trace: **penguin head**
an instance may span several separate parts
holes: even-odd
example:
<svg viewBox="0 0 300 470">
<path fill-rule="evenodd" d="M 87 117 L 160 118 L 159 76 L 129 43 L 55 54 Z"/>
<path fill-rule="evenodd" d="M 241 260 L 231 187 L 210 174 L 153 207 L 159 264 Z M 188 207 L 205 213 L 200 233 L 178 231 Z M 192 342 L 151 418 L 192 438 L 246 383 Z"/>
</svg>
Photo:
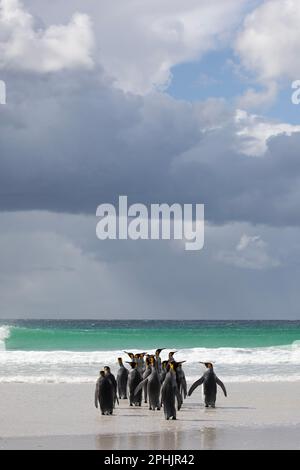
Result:
<svg viewBox="0 0 300 470">
<path fill-rule="evenodd" d="M 131 368 L 134 369 L 137 367 L 137 363 L 135 361 L 131 361 L 130 363 L 130 361 L 126 361 L 127 364 L 130 364 Z"/>
<path fill-rule="evenodd" d="M 150 356 L 150 362 L 151 366 L 155 366 L 156 362 L 155 357 L 154 356 Z"/>
<path fill-rule="evenodd" d="M 173 358 L 174 354 L 178 352 L 176 351 L 171 351 L 173 352 L 169 352 L 169 358 Z"/>
<path fill-rule="evenodd" d="M 162 369 L 165 370 L 167 366 L 168 362 L 169 361 L 163 361 L 162 364 Z"/>
<path fill-rule="evenodd" d="M 184 361 L 176 362 L 176 367 L 178 368 L 182 368 L 182 364 L 186 362 L 185 359 Z"/>
<path fill-rule="evenodd" d="M 199 362 L 204 365 L 205 365 L 205 367 L 209 369 L 213 369 L 213 363 L 211 362 Z"/>
<path fill-rule="evenodd" d="M 131 359 L 135 358 L 134 357 L 134 354 L 130 352 L 124 351 L 130 358 Z"/>
<path fill-rule="evenodd" d="M 104 369 L 105 374 L 109 374 L 110 372 L 110 367 L 109 366 L 105 366 Z"/>
<path fill-rule="evenodd" d="M 161 348 L 163 349 L 157 349 L 155 352 L 155 356 L 159 357 L 161 352 L 166 348 Z"/>
<path fill-rule="evenodd" d="M 119 357 L 118 359 L 118 363 L 120 366 L 123 365 L 123 361 L 122 358 Z"/>
<path fill-rule="evenodd" d="M 100 377 L 105 377 L 105 373 L 104 370 L 101 370 L 99 373 Z"/>
</svg>

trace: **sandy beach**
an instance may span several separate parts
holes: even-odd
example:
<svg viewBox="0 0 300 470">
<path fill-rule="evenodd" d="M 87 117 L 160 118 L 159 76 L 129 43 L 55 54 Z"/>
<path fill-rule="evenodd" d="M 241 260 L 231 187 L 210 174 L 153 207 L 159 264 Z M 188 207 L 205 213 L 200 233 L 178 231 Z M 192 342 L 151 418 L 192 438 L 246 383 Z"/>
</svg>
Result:
<svg viewBox="0 0 300 470">
<path fill-rule="evenodd" d="M 162 412 L 150 412 L 145 404 L 140 408 L 130 409 L 126 401 L 122 401 L 112 417 L 102 417 L 93 404 L 94 388 L 93 384 L 72 385 L 68 384 L 39 385 L 21 384 L 0 384 L 0 449 L 101 449 L 108 450 L 147 449 L 151 450 L 220 449 L 300 449 L 300 382 L 293 383 L 260 383 L 228 384 L 228 399 L 219 392 L 217 408 L 206 410 L 202 403 L 202 393 L 199 389 L 192 397 L 186 400 L 177 421 L 165 421 Z"/>
</svg>

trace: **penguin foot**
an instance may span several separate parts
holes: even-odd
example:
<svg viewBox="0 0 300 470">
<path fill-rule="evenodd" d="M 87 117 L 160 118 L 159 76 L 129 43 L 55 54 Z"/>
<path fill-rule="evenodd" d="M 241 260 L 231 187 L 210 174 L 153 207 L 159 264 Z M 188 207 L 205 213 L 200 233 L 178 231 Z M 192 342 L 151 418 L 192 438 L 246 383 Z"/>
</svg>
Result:
<svg viewBox="0 0 300 470">
<path fill-rule="evenodd" d="M 144 400 L 144 403 L 147 404 L 147 400 Z"/>
<path fill-rule="evenodd" d="M 206 408 L 208 408 L 210 406 L 206 404 L 205 407 Z"/>
<path fill-rule="evenodd" d="M 134 404 L 130 403 L 130 407 L 133 407 L 133 405 Z"/>
<path fill-rule="evenodd" d="M 172 420 L 176 420 L 177 418 L 176 417 L 172 417 Z"/>
<path fill-rule="evenodd" d="M 159 407 L 157 407 L 157 409 L 159 412 L 161 408 Z"/>
</svg>

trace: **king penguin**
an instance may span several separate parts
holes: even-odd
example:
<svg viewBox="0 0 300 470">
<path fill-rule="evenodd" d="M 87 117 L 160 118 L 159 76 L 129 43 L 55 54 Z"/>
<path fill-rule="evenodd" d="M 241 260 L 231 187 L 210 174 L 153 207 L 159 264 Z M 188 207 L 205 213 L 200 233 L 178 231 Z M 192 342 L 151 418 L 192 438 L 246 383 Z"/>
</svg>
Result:
<svg viewBox="0 0 300 470">
<path fill-rule="evenodd" d="M 151 356 L 149 360 L 150 360 L 150 373 L 138 386 L 135 391 L 135 395 L 139 393 L 143 386 L 147 386 L 147 391 L 149 402 L 149 410 L 155 411 L 155 409 L 160 410 L 161 405 L 160 404 L 160 394 L 161 386 L 160 377 L 156 365 L 155 357 Z"/>
<path fill-rule="evenodd" d="M 105 366 L 104 369 L 105 377 L 107 377 L 111 382 L 113 387 L 114 393 L 114 404 L 118 401 L 117 394 L 117 382 L 114 375 L 111 372 L 111 370 L 109 366 Z"/>
<path fill-rule="evenodd" d="M 168 358 L 168 362 L 171 363 L 171 362 L 175 362 L 174 355 L 177 351 L 172 351 L 170 352 L 169 353 Z"/>
<path fill-rule="evenodd" d="M 147 356 L 145 360 L 146 368 L 142 376 L 144 384 L 143 385 L 144 399 L 144 403 L 147 403 L 148 394 L 147 391 L 147 384 L 148 383 L 144 382 L 151 373 L 152 371 L 150 363 L 150 356 Z"/>
<path fill-rule="evenodd" d="M 142 377 L 140 373 L 137 368 L 137 363 L 133 361 L 132 362 L 128 362 L 130 365 L 132 369 L 129 374 L 128 379 L 128 384 L 129 398 L 130 406 L 141 406 L 142 398 L 142 389 L 135 397 L 135 390 L 142 380 Z"/>
<path fill-rule="evenodd" d="M 184 398 L 185 400 L 187 396 L 187 384 L 185 375 L 182 365 L 182 364 L 187 361 L 182 361 L 178 363 L 177 364 L 176 372 L 177 382 L 179 390 L 182 400 L 182 402 Z"/>
<path fill-rule="evenodd" d="M 168 371 L 167 370 L 168 361 L 162 361 L 162 367 L 160 375 L 161 385 L 164 382 L 166 375 Z"/>
<path fill-rule="evenodd" d="M 176 411 L 175 402 L 176 396 L 179 404 L 180 400 L 181 402 L 181 398 L 179 393 L 176 378 L 175 364 L 172 361 L 169 366 L 169 370 L 167 373 L 161 389 L 161 403 L 164 409 L 165 420 L 169 420 L 171 418 L 176 421 Z"/>
<path fill-rule="evenodd" d="M 100 404 L 100 408 L 103 415 L 112 415 L 114 406 L 114 388 L 110 379 L 106 376 L 104 371 L 100 371 L 100 376 L 96 383 L 95 398 L 95 405 L 98 409 L 98 403 Z"/>
<path fill-rule="evenodd" d="M 162 367 L 162 362 L 160 357 L 160 353 L 165 349 L 163 347 L 162 349 L 158 349 L 155 351 L 155 355 L 156 365 L 158 372 L 161 373 Z"/>
<path fill-rule="evenodd" d="M 129 372 L 127 368 L 124 366 L 122 358 L 118 358 L 119 369 L 117 373 L 117 384 L 118 394 L 120 399 L 127 399 L 127 388 L 128 376 Z"/>
<path fill-rule="evenodd" d="M 206 363 L 201 362 L 201 364 L 204 364 L 207 370 L 200 379 L 193 384 L 189 390 L 188 396 L 191 396 L 194 390 L 199 386 L 203 384 L 204 388 L 205 404 L 206 409 L 210 406 L 215 409 L 215 405 L 217 393 L 217 384 L 221 387 L 226 398 L 227 396 L 227 392 L 225 387 L 222 381 L 218 378 L 214 372 L 213 365 L 211 362 L 204 362 Z"/>
</svg>

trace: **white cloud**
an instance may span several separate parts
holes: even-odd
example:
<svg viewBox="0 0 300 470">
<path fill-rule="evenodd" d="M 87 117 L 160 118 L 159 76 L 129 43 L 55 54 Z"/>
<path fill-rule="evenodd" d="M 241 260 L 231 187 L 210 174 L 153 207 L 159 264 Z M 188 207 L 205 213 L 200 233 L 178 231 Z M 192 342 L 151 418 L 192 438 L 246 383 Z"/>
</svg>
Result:
<svg viewBox="0 0 300 470">
<path fill-rule="evenodd" d="M 266 246 L 265 242 L 259 237 L 261 236 L 249 236 L 245 234 L 243 234 L 236 248 L 237 251 L 243 251 L 247 249 L 247 248 L 251 246 L 251 244 L 255 244 L 257 246 L 255 247 L 263 248 Z"/>
<path fill-rule="evenodd" d="M 52 25 L 45 29 L 37 28 L 35 24 L 34 17 L 24 9 L 24 7 L 19 0 L 0 0 L 0 67 L 6 69 L 18 69 L 39 72 L 55 72 L 64 69 L 69 69 L 82 67 L 87 68 L 92 67 L 93 63 L 92 57 L 93 45 L 94 41 L 90 18 L 86 14 L 74 13 L 70 21 L 67 25 Z"/>
<path fill-rule="evenodd" d="M 131 92 L 143 94 L 149 92 L 155 88 L 162 88 L 167 86 L 171 78 L 171 68 L 177 64 L 198 59 L 208 51 L 229 44 L 229 39 L 241 16 L 241 11 L 248 4 L 248 0 L 243 4 L 234 0 L 216 0 L 212 3 L 205 0 L 191 0 L 187 3 L 180 0 L 153 0 L 149 2 L 126 0 L 117 0 L 113 2 L 98 2 L 99 6 L 94 18 L 97 25 L 97 34 L 100 50 L 99 60 L 108 75 L 114 78 L 116 86 L 127 92 Z"/>
<path fill-rule="evenodd" d="M 259 81 L 269 84 L 282 78 L 292 79 L 300 78 L 299 41 L 300 5 L 299 0 L 267 0 L 250 14 L 245 19 L 244 26 L 236 41 L 236 50 L 240 57 L 243 66 L 248 70 L 256 74 Z"/>
<path fill-rule="evenodd" d="M 239 268 L 261 270 L 280 266 L 280 262 L 268 254 L 268 244 L 258 235 L 250 236 L 246 234 L 243 234 L 235 248 L 232 250 L 226 250 L 219 252 L 216 258 L 223 263 L 234 266 Z"/>
<path fill-rule="evenodd" d="M 242 110 L 237 110 L 235 120 L 237 127 L 238 147 L 245 155 L 252 156 L 260 156 L 264 155 L 268 148 L 267 143 L 270 138 L 283 134 L 289 136 L 296 132 L 300 132 L 300 125 L 293 125 L 286 123 L 279 123 L 274 121 L 270 121 L 258 115 L 248 113 Z"/>
<path fill-rule="evenodd" d="M 246 109 L 261 108 L 261 107 L 270 105 L 274 102 L 277 96 L 278 88 L 277 84 L 274 82 L 269 82 L 263 89 L 259 91 L 253 88 L 248 88 L 242 96 L 238 97 L 237 102 L 239 108 Z"/>
</svg>

